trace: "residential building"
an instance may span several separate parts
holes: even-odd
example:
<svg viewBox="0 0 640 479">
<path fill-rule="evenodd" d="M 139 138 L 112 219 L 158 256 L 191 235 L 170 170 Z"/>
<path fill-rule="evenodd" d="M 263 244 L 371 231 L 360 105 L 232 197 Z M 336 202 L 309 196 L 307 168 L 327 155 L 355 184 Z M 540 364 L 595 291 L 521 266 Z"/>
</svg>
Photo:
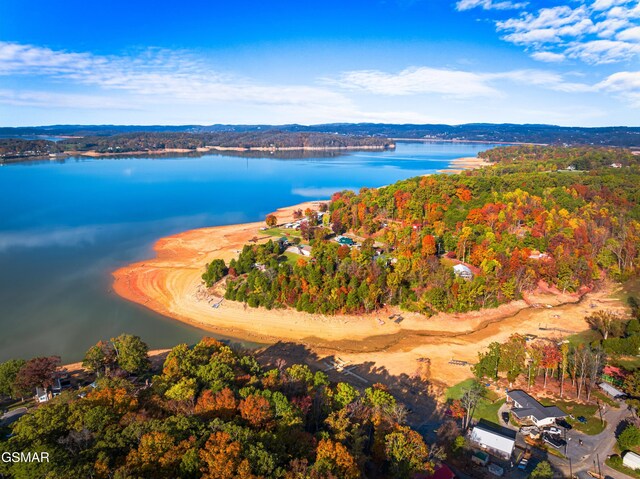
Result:
<svg viewBox="0 0 640 479">
<path fill-rule="evenodd" d="M 453 266 L 454 273 L 455 275 L 465 279 L 469 279 L 473 278 L 473 274 L 470 268 L 467 266 L 463 264 L 457 264 Z"/>
<path fill-rule="evenodd" d="M 529 422 L 539 427 L 549 426 L 555 423 L 556 419 L 566 418 L 567 414 L 556 406 L 544 406 L 538 401 L 522 390 L 513 390 L 507 392 L 507 401 L 512 403 L 512 407 L 511 411 L 516 418 L 522 422 Z"/>
<path fill-rule="evenodd" d="M 469 435 L 469 440 L 473 445 L 490 454 L 501 459 L 508 460 L 511 458 L 515 445 L 516 431 L 503 427 L 485 420 L 481 420 L 471 431 Z"/>
</svg>

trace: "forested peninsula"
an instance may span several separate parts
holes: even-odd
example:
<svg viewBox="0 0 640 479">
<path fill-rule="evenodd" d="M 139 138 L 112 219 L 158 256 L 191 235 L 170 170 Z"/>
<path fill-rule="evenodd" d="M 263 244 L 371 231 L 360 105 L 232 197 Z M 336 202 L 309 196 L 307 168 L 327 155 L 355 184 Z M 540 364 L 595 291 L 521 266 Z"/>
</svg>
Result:
<svg viewBox="0 0 640 479">
<path fill-rule="evenodd" d="M 236 261 L 216 266 L 215 281 L 226 275 L 226 299 L 247 303 L 249 307 L 282 308 L 289 307 L 311 313 L 335 314 L 372 312 L 390 304 L 427 315 L 439 312 L 461 312 L 499 306 L 536 290 L 583 293 L 606 281 L 623 281 L 638 271 L 640 236 L 640 158 L 626 149 L 520 146 L 493 149 L 481 154 L 482 158 L 494 162 L 493 166 L 456 175 L 439 175 L 411 178 L 383 188 L 362 188 L 358 194 L 346 190 L 333 195 L 325 213 L 309 210 L 300 213 L 299 237 L 246 245 Z M 311 251 L 300 249 L 297 258 L 284 253 L 290 242 L 309 244 Z M 211 280 L 211 264 L 204 277 Z"/>
</svg>

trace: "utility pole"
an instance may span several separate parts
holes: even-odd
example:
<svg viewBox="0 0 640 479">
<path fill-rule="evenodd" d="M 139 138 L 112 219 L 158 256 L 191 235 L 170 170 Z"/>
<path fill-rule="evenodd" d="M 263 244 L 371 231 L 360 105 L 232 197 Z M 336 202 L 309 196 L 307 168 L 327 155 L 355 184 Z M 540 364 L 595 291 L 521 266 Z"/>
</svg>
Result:
<svg viewBox="0 0 640 479">
<path fill-rule="evenodd" d="M 597 454 L 598 471 L 599 477 L 601 478 L 603 477 L 602 474 L 600 465 L 599 454 Z"/>
<path fill-rule="evenodd" d="M 574 475 L 573 477 L 572 468 L 572 463 L 571 458 L 568 458 L 569 462 L 570 474 L 570 478 L 573 479 Z"/>
<path fill-rule="evenodd" d="M 598 405 L 598 409 L 601 421 L 601 424 L 604 425 L 604 422 L 602 413 L 602 409 L 601 404 L 599 399 L 596 399 L 597 405 Z"/>
</svg>

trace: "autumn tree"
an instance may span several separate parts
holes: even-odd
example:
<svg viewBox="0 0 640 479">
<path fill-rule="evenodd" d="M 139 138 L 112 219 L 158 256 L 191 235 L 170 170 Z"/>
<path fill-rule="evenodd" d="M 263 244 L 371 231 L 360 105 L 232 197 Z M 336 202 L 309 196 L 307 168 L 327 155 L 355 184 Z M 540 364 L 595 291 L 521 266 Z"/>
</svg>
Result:
<svg viewBox="0 0 640 479">
<path fill-rule="evenodd" d="M 39 357 L 31 359 L 21 366 L 16 375 L 14 384 L 17 390 L 26 395 L 29 391 L 33 391 L 37 387 L 42 387 L 46 389 L 50 387 L 54 384 L 56 371 L 60 363 L 60 356 L 50 356 L 48 357 Z"/>
<path fill-rule="evenodd" d="M 557 368 L 562 359 L 559 347 L 554 343 L 546 343 L 542 349 L 542 356 L 541 360 L 540 365 L 544 370 L 544 387 L 546 390 L 547 381 L 547 377 L 550 370 Z"/>
<path fill-rule="evenodd" d="M 183 463 L 183 458 L 189 449 L 194 446 L 194 438 L 176 443 L 176 439 L 168 433 L 159 431 L 153 431 L 143 435 L 136 450 L 131 451 L 127 457 L 127 467 L 142 477 L 151 477 L 159 479 L 165 478 L 170 479 L 190 473 L 194 474 L 197 470 L 186 470 L 182 467 Z"/>
<path fill-rule="evenodd" d="M 278 221 L 277 217 L 273 214 L 270 214 L 266 216 L 265 221 L 266 223 L 269 228 L 272 228 L 276 226 Z"/>
<path fill-rule="evenodd" d="M 211 390 L 205 390 L 198 399 L 195 408 L 195 413 L 203 416 L 207 418 L 219 417 L 228 420 L 233 419 L 237 405 L 237 401 L 232 390 L 227 387 L 222 390 L 214 394 Z"/>
<path fill-rule="evenodd" d="M 431 469 L 431 465 L 428 461 L 429 455 L 429 451 L 420 434 L 407 427 L 400 427 L 396 430 L 385 437 L 385 451 L 387 459 L 390 464 L 390 470 L 394 478 L 407 478 L 412 477 L 415 473 L 427 471 Z"/>
<path fill-rule="evenodd" d="M 354 458 L 343 444 L 329 439 L 321 439 L 318 445 L 315 465 L 314 470 L 321 474 L 334 476 L 341 479 L 356 479 L 360 477 L 360 471 Z"/>
<path fill-rule="evenodd" d="M 252 477 L 248 460 L 242 457 L 242 446 L 238 441 L 234 441 L 227 432 L 220 431 L 212 433 L 204 447 L 200 452 L 202 479 L 235 479 L 239 477 Z"/>
<path fill-rule="evenodd" d="M 258 428 L 269 428 L 274 417 L 270 402 L 265 397 L 258 395 L 250 395 L 239 403 L 239 410 L 242 418 L 252 426 Z"/>
</svg>

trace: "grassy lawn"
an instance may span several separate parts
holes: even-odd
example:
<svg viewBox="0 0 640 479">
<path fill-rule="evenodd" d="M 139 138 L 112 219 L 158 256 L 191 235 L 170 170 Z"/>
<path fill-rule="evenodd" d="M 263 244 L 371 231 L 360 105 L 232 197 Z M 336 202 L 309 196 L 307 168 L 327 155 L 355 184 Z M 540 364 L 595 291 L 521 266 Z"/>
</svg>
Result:
<svg viewBox="0 0 640 479">
<path fill-rule="evenodd" d="M 292 229 L 288 229 L 275 227 L 261 232 L 262 233 L 280 238 L 281 237 L 301 237 L 301 234 L 299 230 Z"/>
<path fill-rule="evenodd" d="M 494 423 L 500 424 L 498 416 L 498 411 L 506 399 L 499 399 L 497 392 L 490 390 L 486 390 L 484 397 L 480 399 L 473 417 L 476 420 L 485 419 Z M 468 390 L 475 381 L 472 379 L 468 379 L 453 386 L 446 391 L 445 396 L 447 400 L 460 399 L 466 390 Z"/>
<path fill-rule="evenodd" d="M 567 421 L 577 430 L 589 435 L 596 435 L 603 431 L 606 426 L 606 422 L 602 424 L 599 417 L 597 405 L 583 404 L 567 401 L 557 400 L 552 402 L 542 402 L 542 404 L 546 406 L 555 405 L 567 413 L 573 415 L 575 419 L 567 417 Z M 580 416 L 584 416 L 587 420 L 586 424 L 581 423 L 576 419 Z"/>
<path fill-rule="evenodd" d="M 289 252 L 284 252 L 282 256 L 286 257 L 286 262 L 292 265 L 295 265 L 298 259 L 304 256 Z"/>
<path fill-rule="evenodd" d="M 503 404 L 505 403 L 505 399 L 500 400 L 492 402 L 484 398 L 479 401 L 476 409 L 473 418 L 477 420 L 484 419 L 491 422 L 503 425 L 500 421 L 498 417 L 498 411 Z"/>
<path fill-rule="evenodd" d="M 607 404 L 608 406 L 616 408 L 616 409 L 620 407 L 620 404 L 605 394 L 600 392 L 601 391 L 592 391 L 591 396 L 598 399 L 601 402 Z"/>
<path fill-rule="evenodd" d="M 459 399 L 462 397 L 465 390 L 468 390 L 475 381 L 474 379 L 467 379 L 451 387 L 446 391 L 445 396 L 447 400 Z"/>
</svg>

